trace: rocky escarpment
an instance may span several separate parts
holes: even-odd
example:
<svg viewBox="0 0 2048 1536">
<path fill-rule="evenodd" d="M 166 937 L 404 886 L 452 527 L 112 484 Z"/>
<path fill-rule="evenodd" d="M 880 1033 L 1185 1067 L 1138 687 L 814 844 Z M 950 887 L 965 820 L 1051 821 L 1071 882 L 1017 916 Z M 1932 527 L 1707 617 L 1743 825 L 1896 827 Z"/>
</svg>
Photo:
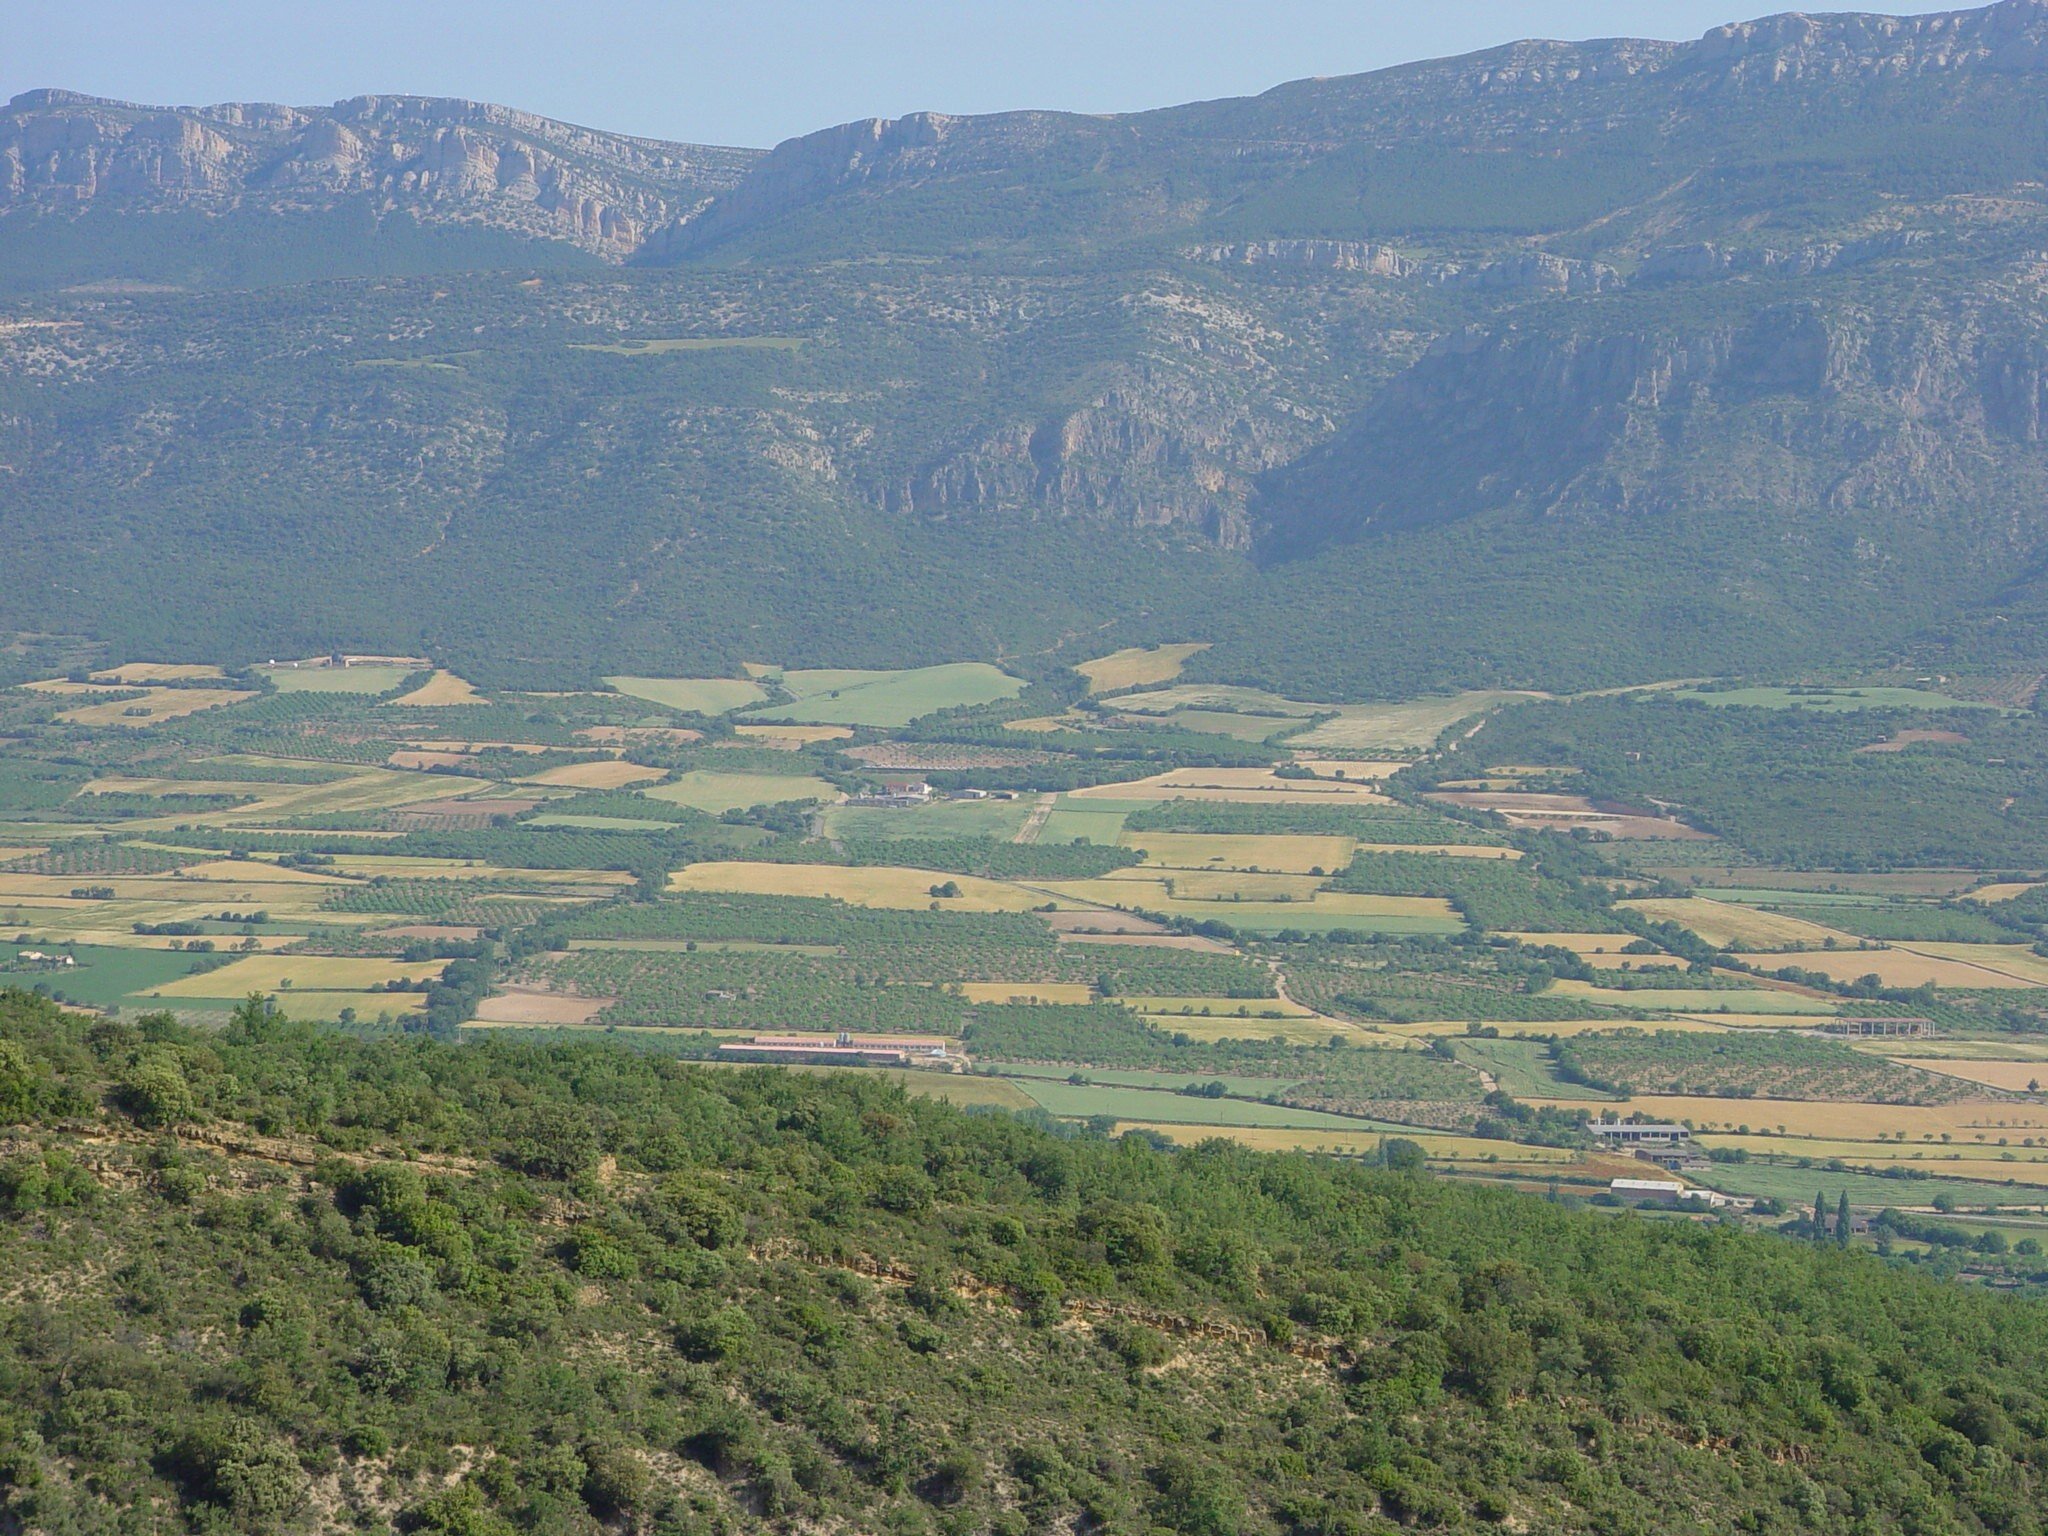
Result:
<svg viewBox="0 0 2048 1536">
<path fill-rule="evenodd" d="M 1290 558 L 1321 546 L 1508 509 L 1574 520 L 1712 515 L 1717 510 L 1876 523 L 1939 520 L 1976 536 L 1972 557 L 1991 561 L 2039 538 L 2038 519 L 2023 514 L 2048 488 L 2048 352 L 2025 334 L 2030 321 L 2002 305 L 1913 303 L 1903 287 L 1852 303 L 1778 302 L 1680 330 L 1607 322 L 1595 308 L 1566 330 L 1475 325 L 1441 339 L 1329 442 L 1262 481 L 1255 508 L 1266 553 Z"/>
<path fill-rule="evenodd" d="M 712 197 L 736 184 L 757 155 L 751 151 L 666 143 L 598 132 L 496 105 L 441 98 L 367 95 L 320 109 L 236 102 L 198 109 L 151 108 L 43 89 L 18 96 L 0 114 L 0 212 L 65 211 L 91 206 L 307 211 L 363 195 L 429 222 L 458 221 L 568 242 L 602 256 L 619 259 L 639 249 L 650 230 L 688 220 Z"/>
</svg>

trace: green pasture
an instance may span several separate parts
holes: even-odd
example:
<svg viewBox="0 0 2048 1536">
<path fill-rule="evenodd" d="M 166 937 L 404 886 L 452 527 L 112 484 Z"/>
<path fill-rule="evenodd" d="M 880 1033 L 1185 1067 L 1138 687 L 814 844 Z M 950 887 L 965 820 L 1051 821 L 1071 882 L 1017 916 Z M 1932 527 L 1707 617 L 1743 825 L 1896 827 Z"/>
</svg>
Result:
<svg viewBox="0 0 2048 1536">
<path fill-rule="evenodd" d="M 42 985 L 72 1002 L 99 1009 L 114 1009 L 130 1002 L 131 995 L 173 982 L 202 968 L 214 957 L 155 949 L 80 945 L 74 949 L 78 965 L 64 970 L 27 969 L 17 958 L 23 947 L 56 953 L 54 945 L 0 943 L 0 986 L 30 990 Z M 162 1006 L 145 1001 L 143 1008 Z"/>
<path fill-rule="evenodd" d="M 783 687 L 800 696 L 792 703 L 751 712 L 750 720 L 894 727 L 942 709 L 995 702 L 1017 696 L 1026 684 L 985 662 L 948 664 L 890 673 L 839 673 L 847 680 L 813 692 L 818 675 L 795 672 L 782 673 Z"/>
<path fill-rule="evenodd" d="M 416 670 L 409 667 L 373 664 L 338 668 L 323 666 L 269 666 L 257 668 L 279 692 L 298 692 L 380 694 L 394 689 Z"/>
<path fill-rule="evenodd" d="M 829 836 L 860 841 L 983 839 L 1012 842 L 1035 806 L 1035 797 L 1012 800 L 959 801 L 937 800 L 921 806 L 901 808 L 838 806 L 827 811 L 824 826 Z"/>
</svg>

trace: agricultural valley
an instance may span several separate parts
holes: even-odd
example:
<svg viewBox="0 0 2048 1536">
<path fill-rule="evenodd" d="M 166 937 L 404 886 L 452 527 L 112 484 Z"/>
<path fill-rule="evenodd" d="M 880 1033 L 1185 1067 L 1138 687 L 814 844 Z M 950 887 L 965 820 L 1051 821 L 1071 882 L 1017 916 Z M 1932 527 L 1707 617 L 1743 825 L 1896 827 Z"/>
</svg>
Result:
<svg viewBox="0 0 2048 1536">
<path fill-rule="evenodd" d="M 39 89 L 0 108 L 0 1444 L 0 1536 L 261 1532 L 613 1536 L 1393 1536 L 1397 1532 L 2048 1535 L 2048 178 L 2048 0 L 1940 16 L 1773 18 L 1685 42 L 1540 43 L 1131 116 L 1013 113 L 845 124 L 764 151 L 661 143 L 435 97 L 163 109 Z"/>
</svg>

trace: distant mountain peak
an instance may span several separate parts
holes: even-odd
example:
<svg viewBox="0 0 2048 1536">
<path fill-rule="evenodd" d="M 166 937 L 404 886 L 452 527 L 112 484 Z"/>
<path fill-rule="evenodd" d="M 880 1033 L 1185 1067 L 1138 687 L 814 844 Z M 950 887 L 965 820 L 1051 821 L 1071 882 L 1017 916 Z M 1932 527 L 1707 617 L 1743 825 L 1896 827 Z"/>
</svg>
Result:
<svg viewBox="0 0 2048 1536">
<path fill-rule="evenodd" d="M 68 211 L 110 200 L 129 208 L 157 203 L 211 212 L 316 211 L 343 198 L 365 197 L 428 222 L 459 221 L 572 244 L 615 260 L 636 251 L 651 230 L 688 220 L 709 198 L 736 185 L 756 157 L 755 151 L 662 142 L 584 128 L 497 104 L 406 94 L 362 95 L 323 108 L 264 103 L 221 103 L 199 108 L 147 106 L 46 87 L 17 95 L 0 114 L 0 211 Z"/>
</svg>

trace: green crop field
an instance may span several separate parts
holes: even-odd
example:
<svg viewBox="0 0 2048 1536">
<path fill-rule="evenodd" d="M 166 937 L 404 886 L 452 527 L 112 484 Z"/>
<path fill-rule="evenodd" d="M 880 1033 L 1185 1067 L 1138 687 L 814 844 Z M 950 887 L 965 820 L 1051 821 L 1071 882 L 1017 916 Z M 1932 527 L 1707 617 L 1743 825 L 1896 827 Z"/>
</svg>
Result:
<svg viewBox="0 0 2048 1536">
<path fill-rule="evenodd" d="M 1570 1082 L 1557 1075 L 1548 1044 L 1534 1040 L 1460 1038 L 1452 1042 L 1457 1058 L 1493 1075 L 1500 1088 L 1515 1096 L 1600 1101 L 1614 1097 L 1597 1089 Z"/>
<path fill-rule="evenodd" d="M 2034 1185 L 2006 1185 L 1982 1181 L 1943 1178 L 1931 1168 L 1932 1176 L 1924 1179 L 1892 1178 L 1856 1172 L 1830 1172 L 1817 1165 L 1803 1168 L 1787 1164 L 1772 1164 L 1752 1159 L 1746 1163 L 1717 1163 L 1697 1177 L 1698 1181 L 1731 1194 L 1778 1199 L 1791 1210 L 1810 1209 L 1817 1192 L 1824 1192 L 1830 1203 L 1845 1190 L 1853 1206 L 1867 1208 L 1928 1206 L 1938 1193 L 1966 1205 L 2048 1206 L 2048 1190 Z"/>
<path fill-rule="evenodd" d="M 53 945 L 0 942 L 0 986 L 28 989 L 44 986 L 67 1000 L 99 1009 L 113 1009 L 132 1004 L 133 996 L 184 978 L 222 958 L 140 948 L 82 945 L 75 947 L 76 967 L 48 970 L 17 959 L 23 948 L 49 953 Z"/>
<path fill-rule="evenodd" d="M 1013 840 L 1035 807 L 1036 797 L 1022 797 L 1012 800 L 956 801 L 936 800 L 921 806 L 898 808 L 839 806 L 826 811 L 825 825 L 829 836 L 860 841 L 975 839 Z"/>
<path fill-rule="evenodd" d="M 893 727 L 938 710 L 989 703 L 1016 696 L 1025 684 L 987 663 L 970 662 L 949 664 L 881 674 L 842 674 L 847 681 L 827 685 L 791 703 L 748 713 L 749 720 Z M 800 673 L 784 673 L 784 684 L 794 694 L 815 686 L 815 679 Z"/>
<path fill-rule="evenodd" d="M 404 681 L 416 669 L 400 666 L 369 664 L 338 668 L 321 665 L 258 667 L 280 693 L 312 692 L 373 695 L 388 692 Z"/>
<path fill-rule="evenodd" d="M 1150 801 L 1075 800 L 1062 795 L 1039 829 L 1036 840 L 1041 843 L 1070 843 L 1083 838 L 1099 847 L 1117 844 L 1129 815 L 1154 803 Z"/>
<path fill-rule="evenodd" d="M 709 813 L 793 801 L 815 801 L 833 798 L 838 792 L 830 783 L 807 775 L 779 775 L 725 772 L 704 769 L 688 771 L 673 782 L 655 785 L 641 791 L 650 797 Z"/>
<path fill-rule="evenodd" d="M 1075 1085 L 1062 1081 L 1012 1079 L 1049 1112 L 1067 1119 L 1106 1116 L 1118 1119 L 1206 1126 L 1259 1126 L 1301 1129 L 1374 1129 L 1376 1123 L 1359 1118 L 1246 1100 L 1205 1098 L 1127 1086 Z"/>
</svg>

